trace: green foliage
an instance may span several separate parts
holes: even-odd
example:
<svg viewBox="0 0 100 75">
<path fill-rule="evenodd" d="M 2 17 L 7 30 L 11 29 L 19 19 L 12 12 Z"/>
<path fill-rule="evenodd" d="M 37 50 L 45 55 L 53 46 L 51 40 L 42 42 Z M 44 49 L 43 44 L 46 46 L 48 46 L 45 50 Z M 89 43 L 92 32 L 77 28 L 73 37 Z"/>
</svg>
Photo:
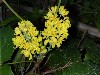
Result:
<svg viewBox="0 0 100 75">
<path fill-rule="evenodd" d="M 99 67 L 96 65 L 90 62 L 77 62 L 75 63 L 74 61 L 73 63 L 69 68 L 65 68 L 64 70 L 59 72 L 58 70 L 54 75 L 100 75 L 100 67 Z"/>
<path fill-rule="evenodd" d="M 23 63 L 25 62 L 21 63 L 20 62 L 24 61 L 28 61 L 24 59 L 26 58 L 24 56 L 20 54 L 21 52 L 21 50 L 19 49 L 16 50 L 19 52 L 16 52 L 15 57 L 13 60 L 13 62 L 19 62 L 18 64 L 14 64 L 13 67 L 17 69 L 15 69 L 13 70 L 15 75 L 20 75 L 21 74 L 21 70 L 22 70 L 22 72 L 25 68 L 26 66 L 26 69 L 28 65 L 29 67 L 29 63 Z M 23 69 L 19 70 L 21 67 Z"/>
<path fill-rule="evenodd" d="M 79 6 L 80 10 L 80 11 L 79 15 L 81 19 L 81 22 L 91 25 L 97 27 L 100 31 L 100 0 L 84 0 L 84 2 L 83 0 Z M 80 20 L 80 19 L 79 18 L 79 20 Z"/>
<path fill-rule="evenodd" d="M 18 21 L 19 19 L 15 16 L 10 16 L 10 17 L 6 19 L 0 23 L 0 27 L 1 27 L 5 26 L 14 21 Z"/>
<path fill-rule="evenodd" d="M 72 40 L 69 40 L 71 41 L 67 44 L 64 43 L 64 47 L 63 45 L 61 49 L 53 50 L 51 53 L 50 58 L 48 62 L 49 66 L 50 64 L 50 68 L 56 67 L 55 68 L 63 67 L 67 62 L 71 61 L 72 63 L 75 62 L 80 62 L 81 60 L 81 55 L 77 49 L 76 47 L 78 46 L 76 45 L 78 41 L 79 40 L 75 40 L 76 39 Z M 72 42 L 74 41 L 74 45 Z M 61 72 L 61 71 L 60 70 L 60 72 Z M 61 75 L 62 75 L 62 74 L 61 73 Z"/>
<path fill-rule="evenodd" d="M 14 37 L 14 32 L 10 26 L 6 26 L 8 27 L 0 28 L 0 34 L 1 32 L 0 37 L 1 41 L 0 42 L 1 43 L 0 48 L 1 53 L 0 56 L 0 60 L 1 58 L 0 62 L 5 62 L 9 60 L 14 50 L 13 46 L 14 47 L 12 40 L 12 37 Z"/>
<path fill-rule="evenodd" d="M 3 64 L 3 62 L 5 62 L 9 60 L 12 55 L 14 50 L 13 46 L 14 46 L 12 42 L 12 37 L 14 37 L 14 32 L 10 26 L 8 24 L 8 26 L 0 28 L 0 75 L 14 75 L 12 71 L 10 66 L 7 64 Z"/>
<path fill-rule="evenodd" d="M 81 61 L 81 59 L 80 55 L 76 49 L 72 48 L 70 49 L 62 50 L 61 48 L 61 51 L 59 51 L 60 49 L 53 51 L 52 52 L 49 60 L 48 63 L 51 69 L 55 68 L 54 69 L 61 67 L 63 67 L 66 63 L 70 62 L 69 61 L 73 63 L 73 62 L 77 62 Z M 69 65 L 68 69 L 70 67 Z M 60 72 L 62 72 L 61 70 Z M 57 72 L 58 72 L 58 71 L 57 70 Z M 62 74 L 61 73 L 61 75 L 62 75 Z"/>
<path fill-rule="evenodd" d="M 97 64 L 100 64 L 100 60 L 99 55 L 100 57 L 100 50 L 99 52 L 100 48 L 100 44 L 96 44 L 94 40 L 87 38 L 83 40 L 85 41 L 82 42 L 83 47 L 86 48 L 87 53 L 86 54 L 85 60 L 89 60 L 92 61 Z"/>
<path fill-rule="evenodd" d="M 85 48 L 87 52 L 85 56 L 85 60 L 83 63 L 81 57 L 82 54 L 77 50 L 77 46 L 79 42 L 79 38 L 73 38 L 75 39 L 71 38 L 69 42 L 66 42 L 69 44 L 65 44 L 65 42 L 61 49 L 56 50 L 51 52 L 51 56 L 48 62 L 49 66 L 50 64 L 50 69 L 54 69 L 52 68 L 56 69 L 60 67 L 63 67 L 69 60 L 69 58 L 72 63 L 72 65 L 60 71 L 56 70 L 58 71 L 54 72 L 54 75 L 99 75 L 100 73 L 100 66 L 96 64 L 100 64 L 100 60 L 99 56 L 100 54 L 99 49 L 100 51 L 100 45 L 95 43 L 95 41 L 89 38 L 85 38 L 84 41 L 82 41 L 81 47 L 84 47 Z"/>
<path fill-rule="evenodd" d="M 6 64 L 7 65 L 4 65 L 0 66 L 0 75 L 14 75 L 12 71 L 10 66 Z"/>
</svg>

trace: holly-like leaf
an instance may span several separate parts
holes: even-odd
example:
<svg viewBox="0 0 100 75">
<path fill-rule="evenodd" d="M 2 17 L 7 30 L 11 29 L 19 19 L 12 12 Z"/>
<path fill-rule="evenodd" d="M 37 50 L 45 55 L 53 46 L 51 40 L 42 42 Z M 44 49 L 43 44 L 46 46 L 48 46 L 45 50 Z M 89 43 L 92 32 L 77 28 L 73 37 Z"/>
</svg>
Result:
<svg viewBox="0 0 100 75">
<path fill-rule="evenodd" d="M 11 16 L 9 17 L 0 23 L 0 27 L 1 27 L 5 26 L 14 21 L 18 21 L 19 19 L 15 16 Z"/>
<path fill-rule="evenodd" d="M 0 75 L 14 75 L 12 71 L 10 66 L 7 64 L 0 66 Z"/>
<path fill-rule="evenodd" d="M 56 75 L 100 75 L 100 66 L 96 65 L 91 62 L 87 61 L 88 62 L 74 62 L 70 67 L 66 68 L 62 71 L 57 71 L 53 74 Z"/>
<path fill-rule="evenodd" d="M 0 59 L 0 63 L 5 62 L 9 60 L 14 50 L 13 46 L 14 47 L 12 40 L 12 39 L 14 36 L 14 32 L 10 26 L 6 26 L 8 27 L 0 28 L 0 34 L 1 32 L 0 37 L 1 41 L 0 42 L 1 46 L 0 44 L 0 52 L 1 52 L 0 57 L 1 61 Z"/>
<path fill-rule="evenodd" d="M 51 68 L 56 67 L 54 68 L 62 67 L 69 62 L 69 61 L 73 63 L 73 62 L 77 62 L 81 61 L 81 55 L 77 49 L 77 45 L 76 45 L 78 41 L 79 40 L 73 39 L 75 40 L 71 40 L 70 42 L 66 42 L 69 44 L 64 43 L 60 49 L 54 50 L 51 52 L 51 55 L 49 60 L 48 63 L 50 67 Z M 74 42 L 74 43 L 73 44 L 73 42 Z"/>
<path fill-rule="evenodd" d="M 63 67 L 65 63 L 66 64 L 69 60 L 70 58 L 72 63 L 71 66 L 68 67 L 63 69 L 63 70 L 58 71 L 58 70 L 54 72 L 54 75 L 100 75 L 100 66 L 98 65 L 97 64 L 98 62 L 99 64 L 100 59 L 98 57 L 100 54 L 98 51 L 100 50 L 100 48 L 99 50 L 100 46 L 95 44 L 94 40 L 92 40 L 89 38 L 87 39 L 86 37 L 84 41 L 83 40 L 81 46 L 85 48 L 86 48 L 87 53 L 86 54 L 85 58 L 85 62 L 82 62 L 81 59 L 81 53 L 79 53 L 79 51 L 77 49 L 78 42 L 81 40 L 77 39 L 73 38 L 75 39 L 69 39 L 71 40 L 67 43 L 69 44 L 64 44 L 66 43 L 62 44 L 65 46 L 62 46 L 62 49 L 56 50 L 51 52 L 51 56 L 48 62 L 48 63 L 50 67 L 48 68 L 52 69 L 56 69 L 60 67 Z M 96 63 L 95 65 L 94 60 Z M 91 62 L 89 61 L 90 59 L 91 61 Z"/>
<path fill-rule="evenodd" d="M 96 44 L 94 40 L 87 38 L 82 42 L 83 47 L 87 50 L 86 51 L 85 60 L 89 60 L 97 64 L 100 64 L 100 57 L 99 59 L 100 53 L 100 44 Z"/>
</svg>

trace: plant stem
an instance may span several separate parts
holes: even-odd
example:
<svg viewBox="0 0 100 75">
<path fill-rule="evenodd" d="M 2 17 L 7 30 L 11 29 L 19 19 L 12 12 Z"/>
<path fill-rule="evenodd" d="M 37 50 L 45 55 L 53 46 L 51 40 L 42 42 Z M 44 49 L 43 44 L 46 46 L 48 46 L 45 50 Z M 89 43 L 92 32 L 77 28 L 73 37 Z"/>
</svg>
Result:
<svg viewBox="0 0 100 75">
<path fill-rule="evenodd" d="M 61 0 L 59 0 L 58 4 L 57 11 L 58 12 L 60 6 Z"/>
<path fill-rule="evenodd" d="M 21 20 L 24 20 L 13 10 L 5 0 L 2 0 L 11 11 Z"/>
<path fill-rule="evenodd" d="M 58 7 L 60 7 L 61 0 L 59 0 Z"/>
<path fill-rule="evenodd" d="M 6 63 L 10 65 L 16 64 L 25 63 L 36 62 L 34 61 L 20 61 L 18 62 Z M 4 64 L 2 63 L 0 63 L 0 66 Z"/>
<path fill-rule="evenodd" d="M 30 71 L 25 74 L 26 75 L 33 74 L 39 67 L 39 66 L 43 59 L 41 60 L 37 60 L 37 61 L 34 66 Z"/>
</svg>

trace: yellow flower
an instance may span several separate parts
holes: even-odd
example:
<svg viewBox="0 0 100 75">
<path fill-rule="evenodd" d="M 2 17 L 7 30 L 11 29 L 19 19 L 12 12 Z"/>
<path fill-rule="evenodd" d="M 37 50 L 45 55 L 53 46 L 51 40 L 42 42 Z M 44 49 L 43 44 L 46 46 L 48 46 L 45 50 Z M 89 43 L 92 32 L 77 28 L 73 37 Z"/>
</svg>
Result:
<svg viewBox="0 0 100 75">
<path fill-rule="evenodd" d="M 45 45 L 47 45 L 48 42 L 52 47 L 53 49 L 56 45 L 58 48 L 61 46 L 62 42 L 62 40 L 63 42 L 66 37 L 67 39 L 68 33 L 68 28 L 71 27 L 70 20 L 69 22 L 69 17 L 67 16 L 69 12 L 69 10 L 68 12 L 65 8 L 64 10 L 64 6 L 60 6 L 58 13 L 56 13 L 57 9 L 57 6 L 53 7 L 52 6 L 50 10 L 49 8 L 49 11 L 45 17 L 43 18 L 47 19 L 45 23 L 45 28 L 43 32 L 42 31 L 43 39 L 45 39 L 44 44 Z M 57 16 L 60 15 L 64 18 L 61 19 L 60 17 Z"/>
<path fill-rule="evenodd" d="M 49 8 L 49 11 L 53 12 L 51 13 L 56 13 L 57 9 L 57 6 L 53 7 L 51 7 L 51 11 Z"/>
<path fill-rule="evenodd" d="M 58 48 L 61 46 L 60 43 L 58 43 L 56 44 Z"/>
<path fill-rule="evenodd" d="M 64 6 L 60 6 L 59 11 L 59 15 L 60 13 L 63 17 L 64 16 L 68 15 L 69 11 L 66 11 L 64 8 Z"/>
<path fill-rule="evenodd" d="M 42 36 L 38 36 L 39 34 L 39 30 L 38 32 L 35 26 L 34 28 L 34 26 L 30 21 L 26 21 L 24 20 L 20 22 L 18 22 L 18 24 L 19 26 L 15 28 L 15 36 L 16 37 L 12 38 L 12 40 L 17 49 L 19 47 L 21 49 L 25 49 L 23 50 L 22 50 L 21 54 L 24 54 L 25 57 L 29 57 L 29 60 L 33 59 L 32 58 L 32 54 L 35 54 L 35 52 L 38 53 L 40 53 L 40 43 L 42 40 Z"/>
<path fill-rule="evenodd" d="M 22 47 L 22 45 L 25 41 L 22 37 L 18 36 L 15 37 L 17 38 L 12 38 L 13 43 L 16 45 L 16 48 L 20 46 Z"/>
<path fill-rule="evenodd" d="M 43 49 L 40 53 L 41 53 L 45 54 L 47 51 L 47 49 Z"/>
<path fill-rule="evenodd" d="M 47 48 L 46 50 L 45 46 L 41 46 L 41 52 L 39 53 L 43 53 L 43 54 L 47 52 Z"/>
<path fill-rule="evenodd" d="M 50 47 L 54 48 L 56 46 L 59 48 L 64 40 L 65 38 L 66 40 L 69 34 L 68 33 L 68 28 L 71 27 L 70 20 L 69 22 L 69 17 L 67 16 L 69 12 L 65 9 L 64 10 L 64 6 L 60 6 L 59 10 L 58 8 L 58 14 L 57 11 L 57 6 L 53 7 L 50 7 L 52 8 L 48 10 L 50 11 L 44 16 L 45 20 L 46 18 L 45 25 L 44 31 L 41 31 L 39 32 L 30 21 L 27 20 L 27 21 L 24 20 L 20 22 L 18 22 L 18 27 L 15 28 L 15 37 L 13 38 L 12 39 L 13 42 L 16 47 L 17 48 L 18 48 L 22 49 L 21 54 L 22 54 L 26 57 L 29 57 L 29 61 L 30 60 L 32 59 L 32 55 L 36 56 L 38 54 L 43 54 L 47 53 L 48 50 L 49 52 L 49 48 L 45 48 L 49 45 L 50 45 Z M 58 16 L 59 14 L 60 16 L 60 17 Z M 64 18 L 61 18 L 62 17 Z"/>
<path fill-rule="evenodd" d="M 48 45 L 47 44 L 49 41 L 50 40 L 45 40 L 44 43 L 44 45 Z"/>
<path fill-rule="evenodd" d="M 57 41 L 58 40 L 54 37 L 51 37 L 51 39 L 55 44 Z"/>
<path fill-rule="evenodd" d="M 42 42 L 42 37 L 40 35 L 38 38 L 39 43 L 41 40 Z"/>
<path fill-rule="evenodd" d="M 17 35 L 21 33 L 20 29 L 17 27 L 15 29 L 15 35 Z"/>
<path fill-rule="evenodd" d="M 29 50 L 23 50 L 22 49 L 21 54 L 24 54 L 25 57 L 29 57 L 29 61 L 30 60 L 32 59 L 32 55 Z"/>
</svg>

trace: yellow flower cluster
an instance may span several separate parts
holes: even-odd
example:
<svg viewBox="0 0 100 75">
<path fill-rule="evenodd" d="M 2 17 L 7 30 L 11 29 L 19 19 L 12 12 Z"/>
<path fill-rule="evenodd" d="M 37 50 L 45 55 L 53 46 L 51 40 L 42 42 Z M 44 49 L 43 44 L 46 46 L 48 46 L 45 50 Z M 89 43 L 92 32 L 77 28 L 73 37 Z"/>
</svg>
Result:
<svg viewBox="0 0 100 75">
<path fill-rule="evenodd" d="M 36 26 L 35 28 L 34 25 L 29 21 L 20 21 L 22 22 L 18 22 L 18 24 L 19 26 L 15 28 L 15 38 L 12 38 L 14 45 L 16 45 L 16 48 L 20 47 L 18 48 L 22 49 L 21 54 L 24 54 L 25 57 L 29 57 L 29 60 L 33 59 L 32 58 L 32 54 L 38 53 L 36 54 L 42 53 L 46 53 L 47 51 L 45 47 L 45 46 L 42 45 L 41 40 L 42 42 L 42 37 L 40 36 L 39 31 L 36 30 Z"/>
<path fill-rule="evenodd" d="M 56 5 L 55 7 L 51 7 L 51 9 L 49 9 L 49 11 L 45 17 L 44 17 L 46 20 L 45 24 L 45 28 L 44 31 L 41 31 L 39 32 L 30 21 L 26 21 L 24 20 L 20 22 L 18 22 L 18 27 L 15 28 L 15 35 L 14 33 L 15 37 L 11 39 L 13 40 L 13 42 L 16 47 L 17 48 L 18 48 L 22 49 L 21 54 L 24 54 L 25 57 L 29 57 L 29 61 L 30 60 L 32 59 L 32 55 L 38 54 L 42 54 L 40 53 L 45 54 L 47 52 L 47 48 L 46 47 L 48 43 L 53 49 L 56 45 L 59 48 L 64 40 L 66 37 L 67 39 L 68 33 L 68 29 L 71 25 L 69 19 L 69 17 L 67 16 L 69 12 L 65 9 L 64 10 L 64 6 L 60 6 L 59 10 L 57 7 Z M 58 9 L 58 13 L 57 10 L 57 8 Z"/>
<path fill-rule="evenodd" d="M 47 14 L 44 18 L 47 19 L 45 23 L 45 27 L 46 27 L 42 33 L 43 37 L 44 40 L 45 38 L 44 45 L 47 45 L 49 43 L 52 47 L 53 49 L 56 45 L 58 48 L 61 46 L 62 42 L 62 40 L 63 42 L 66 37 L 67 39 L 68 33 L 68 29 L 71 25 L 69 20 L 69 16 L 68 18 L 67 16 L 69 12 L 65 9 L 64 10 L 64 6 L 60 6 L 60 8 L 59 8 L 57 13 L 57 6 L 53 7 L 50 8 L 52 9 L 49 9 L 49 12 Z"/>
</svg>

